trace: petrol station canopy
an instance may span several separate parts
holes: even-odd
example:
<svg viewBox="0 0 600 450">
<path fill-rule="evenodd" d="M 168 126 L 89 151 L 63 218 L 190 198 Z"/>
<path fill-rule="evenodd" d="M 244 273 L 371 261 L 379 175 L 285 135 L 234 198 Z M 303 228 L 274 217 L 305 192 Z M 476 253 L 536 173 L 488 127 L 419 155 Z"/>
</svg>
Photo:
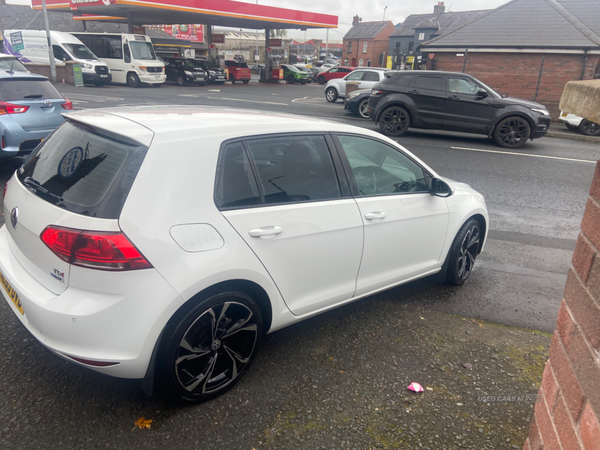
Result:
<svg viewBox="0 0 600 450">
<path fill-rule="evenodd" d="M 81 15 L 81 20 L 102 20 L 133 25 L 154 25 L 187 24 L 193 23 L 236 28 L 259 29 L 295 29 L 336 28 L 338 24 L 338 16 L 281 8 L 229 0 L 46 0 L 46 8 L 53 11 L 73 13 L 74 17 Z M 32 9 L 42 9 L 42 0 L 32 0 Z"/>
</svg>

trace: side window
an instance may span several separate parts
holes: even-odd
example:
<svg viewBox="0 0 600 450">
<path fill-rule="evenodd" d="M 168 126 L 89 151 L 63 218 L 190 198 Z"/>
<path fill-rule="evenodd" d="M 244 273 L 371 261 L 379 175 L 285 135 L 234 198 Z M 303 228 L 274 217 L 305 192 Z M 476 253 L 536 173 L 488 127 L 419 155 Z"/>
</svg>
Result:
<svg viewBox="0 0 600 450">
<path fill-rule="evenodd" d="M 461 78 L 457 78 L 449 77 L 448 80 L 449 91 L 455 93 L 477 94 L 479 90 L 479 86 L 469 80 Z"/>
<path fill-rule="evenodd" d="M 109 47 L 109 58 L 116 59 L 123 59 L 123 53 L 121 43 L 121 37 L 106 36 L 108 37 L 102 37 L 107 40 Z"/>
<path fill-rule="evenodd" d="M 270 138 L 248 140 L 247 145 L 257 170 L 261 190 L 264 194 L 265 204 L 285 203 L 318 200 L 336 199 L 341 196 L 332 160 L 324 136 L 282 136 Z"/>
<path fill-rule="evenodd" d="M 218 164 L 216 177 L 215 200 L 218 207 L 223 208 L 230 208 L 257 205 L 261 203 L 258 187 L 249 161 L 248 160 L 242 144 L 238 142 L 234 143 L 226 144 L 221 150 Z"/>
<path fill-rule="evenodd" d="M 67 53 L 62 47 L 55 45 L 53 45 L 53 52 L 55 59 L 57 59 L 61 61 L 70 61 L 71 59 L 69 55 Z"/>
<path fill-rule="evenodd" d="M 397 76 L 396 76 L 393 82 L 393 85 L 396 86 L 402 87 L 407 86 L 413 78 L 413 76 L 411 75 L 402 74 Z"/>
<path fill-rule="evenodd" d="M 400 193 L 421 193 L 429 191 L 423 169 L 400 151 L 386 144 L 372 139 L 353 136 L 338 136 L 340 142 L 350 165 L 360 196 L 385 195 Z"/>
<path fill-rule="evenodd" d="M 335 68 L 333 68 L 329 70 L 329 73 L 337 73 L 339 70 Z"/>
<path fill-rule="evenodd" d="M 366 81 L 376 81 L 376 82 L 380 80 L 379 73 L 375 72 L 366 72 L 364 77 L 363 80 Z"/>
<path fill-rule="evenodd" d="M 354 71 L 345 77 L 345 80 L 350 81 L 355 81 L 362 80 L 364 73 L 364 71 Z"/>
<path fill-rule="evenodd" d="M 412 87 L 419 89 L 437 90 L 439 91 L 443 90 L 443 77 L 435 76 L 417 76 L 413 82 Z"/>
</svg>

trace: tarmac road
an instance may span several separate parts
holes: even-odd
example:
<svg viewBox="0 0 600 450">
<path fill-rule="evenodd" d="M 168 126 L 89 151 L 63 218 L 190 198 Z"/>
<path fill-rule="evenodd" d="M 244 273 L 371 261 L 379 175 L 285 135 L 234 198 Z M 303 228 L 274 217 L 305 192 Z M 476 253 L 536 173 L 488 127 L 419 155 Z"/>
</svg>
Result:
<svg viewBox="0 0 600 450">
<path fill-rule="evenodd" d="M 367 449 L 371 448 L 490 449 L 521 448 L 528 431 L 533 405 L 530 401 L 482 401 L 480 394 L 537 394 L 550 336 L 533 330 L 552 332 L 600 146 L 588 142 L 543 138 L 511 153 L 497 147 L 485 137 L 449 133 L 410 131 L 398 141 L 446 177 L 469 183 L 485 195 L 491 218 L 489 240 L 467 285 L 458 288 L 441 285 L 431 278 L 398 287 L 266 336 L 257 359 L 247 376 L 227 394 L 206 404 L 183 407 L 145 396 L 133 381 L 108 378 L 52 356 L 24 330 L 5 302 L 0 302 L 0 449 L 168 449 Z M 203 104 L 276 110 L 346 121 L 373 129 L 372 123 L 346 115 L 341 104 L 326 104 L 322 86 L 259 85 L 253 82 L 247 85 L 129 89 L 125 87 L 79 88 L 58 86 L 79 108 L 138 104 Z M 0 181 L 7 180 L 18 165 L 16 161 L 0 164 Z M 134 429 L 133 421 L 143 416 L 154 421 L 150 430 Z M 419 396 L 405 389 L 411 381 L 420 382 L 427 390 Z M 468 361 L 474 369 L 462 367 Z"/>
</svg>

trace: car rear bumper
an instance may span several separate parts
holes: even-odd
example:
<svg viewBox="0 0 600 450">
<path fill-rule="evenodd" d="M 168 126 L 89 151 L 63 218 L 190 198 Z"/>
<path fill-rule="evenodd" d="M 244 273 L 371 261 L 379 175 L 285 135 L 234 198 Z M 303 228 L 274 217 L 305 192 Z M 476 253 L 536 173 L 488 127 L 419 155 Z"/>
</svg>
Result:
<svg viewBox="0 0 600 450">
<path fill-rule="evenodd" d="M 4 278 L 0 289 L 10 307 L 26 329 L 41 343 L 54 353 L 68 360 L 109 375 L 126 378 L 144 378 L 155 344 L 167 321 L 182 302 L 179 296 L 154 269 L 150 269 L 126 272 L 94 273 L 91 278 L 106 278 L 102 283 L 95 282 L 85 283 L 87 289 L 72 286 L 73 277 L 83 277 L 85 269 L 71 266 L 71 285 L 59 295 L 54 294 L 37 281 L 21 266 L 10 247 L 10 236 L 6 228 L 8 224 L 0 230 L 0 271 Z M 18 296 L 23 313 L 18 309 L 8 293 L 12 289 Z M 113 278 L 112 283 L 107 282 L 106 276 Z"/>
<path fill-rule="evenodd" d="M 45 138 L 54 131 L 55 127 L 51 128 L 33 131 L 26 131 L 15 121 L 9 115 L 5 115 L 0 125 L 0 139 L 3 139 L 4 144 L 0 144 L 0 159 L 30 153 L 41 140 Z"/>
</svg>

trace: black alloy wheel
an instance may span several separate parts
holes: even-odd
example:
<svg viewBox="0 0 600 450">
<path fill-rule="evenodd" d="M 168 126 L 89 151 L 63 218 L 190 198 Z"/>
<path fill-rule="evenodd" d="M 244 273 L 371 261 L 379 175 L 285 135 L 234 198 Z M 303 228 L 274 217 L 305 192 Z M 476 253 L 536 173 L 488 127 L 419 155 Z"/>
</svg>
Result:
<svg viewBox="0 0 600 450">
<path fill-rule="evenodd" d="M 131 72 L 129 73 L 128 73 L 126 81 L 127 81 L 127 85 L 130 87 L 135 88 L 139 87 L 140 83 L 140 81 L 136 73 Z"/>
<path fill-rule="evenodd" d="M 580 124 L 579 127 L 579 131 L 583 134 L 589 136 L 600 136 L 600 125 L 590 121 L 586 119 L 583 119 Z"/>
<path fill-rule="evenodd" d="M 196 402 L 206 401 L 223 393 L 239 380 L 247 371 L 256 355 L 263 331 L 263 323 L 259 307 L 253 299 L 245 294 L 236 292 L 230 292 L 216 295 L 197 305 L 178 323 L 170 331 L 163 339 L 160 356 L 162 364 L 159 368 L 159 380 L 170 397 Z"/>
<path fill-rule="evenodd" d="M 457 234 L 450 249 L 447 272 L 446 273 L 446 283 L 456 285 L 462 285 L 467 279 L 472 271 L 479 251 L 481 234 L 479 221 L 470 218 L 461 228 Z"/>
<path fill-rule="evenodd" d="M 367 119 L 369 119 L 368 106 L 368 104 L 369 98 L 365 98 L 367 99 L 362 100 L 357 107 L 357 111 L 360 117 Z"/>
<path fill-rule="evenodd" d="M 400 106 L 390 106 L 383 111 L 379 119 L 379 124 L 381 131 L 385 134 L 392 136 L 402 136 L 410 126 L 410 117 L 406 109 Z"/>
<path fill-rule="evenodd" d="M 184 77 L 180 74 L 178 74 L 176 78 L 176 82 L 178 86 L 184 86 L 186 85 L 186 81 Z"/>
<path fill-rule="evenodd" d="M 528 122 L 524 118 L 518 117 L 509 117 L 504 119 L 498 124 L 494 133 L 494 139 L 499 146 L 506 148 L 518 148 L 523 146 L 529 138 L 531 133 L 531 128 Z"/>
</svg>

